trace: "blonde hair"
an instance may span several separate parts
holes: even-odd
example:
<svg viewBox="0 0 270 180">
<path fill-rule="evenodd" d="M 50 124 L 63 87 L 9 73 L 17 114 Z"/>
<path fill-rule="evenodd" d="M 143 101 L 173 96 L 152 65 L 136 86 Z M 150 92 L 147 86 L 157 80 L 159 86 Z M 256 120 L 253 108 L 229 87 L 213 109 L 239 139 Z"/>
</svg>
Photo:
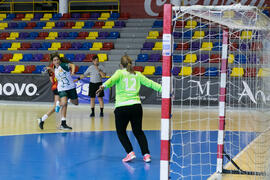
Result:
<svg viewBox="0 0 270 180">
<path fill-rule="evenodd" d="M 124 55 L 123 57 L 122 55 L 121 61 L 121 65 L 125 68 L 126 68 L 129 73 L 134 74 L 135 74 L 132 64 L 132 60 L 128 55 Z"/>
</svg>

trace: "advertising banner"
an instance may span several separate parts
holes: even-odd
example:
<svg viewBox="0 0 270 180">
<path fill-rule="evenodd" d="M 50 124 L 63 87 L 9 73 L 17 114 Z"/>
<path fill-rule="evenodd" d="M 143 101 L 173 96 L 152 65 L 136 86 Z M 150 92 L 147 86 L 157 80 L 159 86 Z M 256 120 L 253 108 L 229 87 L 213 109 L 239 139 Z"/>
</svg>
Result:
<svg viewBox="0 0 270 180">
<path fill-rule="evenodd" d="M 129 13 L 131 19 L 132 18 L 153 18 L 158 16 L 160 12 L 162 12 L 163 5 L 166 3 L 170 3 L 174 4 L 176 2 L 180 2 L 182 6 L 183 4 L 184 6 L 195 5 L 230 5 L 236 2 L 240 3 L 243 5 L 249 5 L 261 7 L 270 7 L 270 1 L 268 0 L 241 0 L 237 1 L 233 0 L 177 0 L 135 0 L 121 0 L 120 6 L 121 8 L 121 13 Z"/>
<path fill-rule="evenodd" d="M 90 104 L 90 97 L 88 95 L 89 90 L 89 86 L 90 78 L 88 77 L 83 79 L 82 79 L 78 81 L 75 83 L 76 87 L 76 89 L 79 99 L 79 103 L 86 103 Z M 105 89 L 104 94 L 104 98 L 103 96 L 104 103 L 109 103 L 110 94 L 109 91 L 110 91 L 109 89 Z M 95 102 L 98 104 L 98 99 L 96 96 Z M 76 79 L 79 77 L 74 76 L 71 78 Z M 105 78 L 104 77 L 103 82 L 107 80 L 107 78 Z"/>
<path fill-rule="evenodd" d="M 53 101 L 53 94 L 51 90 L 51 84 L 48 77 L 47 76 L 39 75 L 10 75 L 6 74 L 4 75 L 0 75 L 0 100 L 24 101 L 43 102 L 49 102 Z"/>
</svg>

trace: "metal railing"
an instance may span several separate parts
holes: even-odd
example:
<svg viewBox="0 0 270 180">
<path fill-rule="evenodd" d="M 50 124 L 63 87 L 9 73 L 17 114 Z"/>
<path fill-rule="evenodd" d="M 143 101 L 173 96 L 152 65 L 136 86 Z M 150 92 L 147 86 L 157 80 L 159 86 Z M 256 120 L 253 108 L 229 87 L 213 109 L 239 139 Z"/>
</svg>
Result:
<svg viewBox="0 0 270 180">
<path fill-rule="evenodd" d="M 120 12 L 120 0 L 87 0 L 83 1 L 69 1 L 69 12 L 105 12 Z M 73 9 L 72 7 L 76 6 L 76 3 L 80 9 Z M 102 6 L 102 8 L 97 8 L 100 6 Z M 82 5 L 84 8 L 86 9 L 82 9 Z"/>
<path fill-rule="evenodd" d="M 15 1 L 8 2 L 0 1 L 0 8 L 6 8 L 10 10 L 0 10 L 0 13 L 27 13 L 32 12 L 30 13 L 41 12 L 57 12 L 58 14 L 59 6 L 59 5 L 57 1 L 36 1 L 36 2 L 33 0 L 33 2 L 13 2 Z M 16 10 L 16 5 L 21 6 L 19 5 L 24 5 L 28 5 L 28 8 L 24 10 Z M 49 8 L 52 10 L 39 10 L 37 9 L 42 7 L 42 5 L 48 5 L 50 7 L 56 7 L 53 9 L 54 8 Z M 31 5 L 32 5 L 31 10 L 28 10 Z"/>
</svg>

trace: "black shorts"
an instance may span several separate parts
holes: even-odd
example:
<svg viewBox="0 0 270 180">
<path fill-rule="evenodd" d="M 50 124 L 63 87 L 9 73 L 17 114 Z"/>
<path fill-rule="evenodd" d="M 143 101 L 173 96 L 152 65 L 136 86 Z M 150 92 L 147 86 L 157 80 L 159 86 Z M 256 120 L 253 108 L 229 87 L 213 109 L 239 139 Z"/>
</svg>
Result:
<svg viewBox="0 0 270 180">
<path fill-rule="evenodd" d="M 59 95 L 58 90 L 56 89 L 54 90 L 53 91 L 54 96 L 55 95 Z"/>
<path fill-rule="evenodd" d="M 59 91 L 59 94 L 60 98 L 65 97 L 66 97 L 73 100 L 73 99 L 77 99 L 78 97 L 77 93 L 75 88 L 73 89 L 72 89 L 64 91 Z"/>
<path fill-rule="evenodd" d="M 88 96 L 92 97 L 90 98 L 95 98 L 96 96 L 96 92 L 102 84 L 102 82 L 96 83 L 91 83 L 90 81 L 89 87 L 89 91 Z M 98 96 L 99 97 L 104 97 L 104 91 L 101 91 Z"/>
</svg>

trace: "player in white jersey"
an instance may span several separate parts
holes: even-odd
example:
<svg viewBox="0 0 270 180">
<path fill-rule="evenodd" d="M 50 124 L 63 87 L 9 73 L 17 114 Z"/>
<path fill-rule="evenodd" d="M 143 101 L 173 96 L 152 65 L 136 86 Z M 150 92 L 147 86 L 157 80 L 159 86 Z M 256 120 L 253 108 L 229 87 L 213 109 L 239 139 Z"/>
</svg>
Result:
<svg viewBox="0 0 270 180">
<path fill-rule="evenodd" d="M 67 60 L 63 58 L 60 58 L 59 54 L 57 53 L 53 53 L 55 54 L 51 54 L 51 58 L 50 59 L 52 62 L 54 66 L 53 68 L 49 67 L 46 68 L 54 71 L 58 84 L 57 85 L 57 89 L 59 93 L 60 98 L 61 112 L 61 124 L 60 129 L 68 130 L 72 128 L 66 124 L 66 117 L 67 111 L 68 99 L 70 99 L 70 102 L 74 104 L 74 105 L 78 105 L 78 96 L 76 90 L 75 85 L 71 76 L 72 75 L 74 75 L 75 71 L 75 65 L 71 63 Z"/>
</svg>

